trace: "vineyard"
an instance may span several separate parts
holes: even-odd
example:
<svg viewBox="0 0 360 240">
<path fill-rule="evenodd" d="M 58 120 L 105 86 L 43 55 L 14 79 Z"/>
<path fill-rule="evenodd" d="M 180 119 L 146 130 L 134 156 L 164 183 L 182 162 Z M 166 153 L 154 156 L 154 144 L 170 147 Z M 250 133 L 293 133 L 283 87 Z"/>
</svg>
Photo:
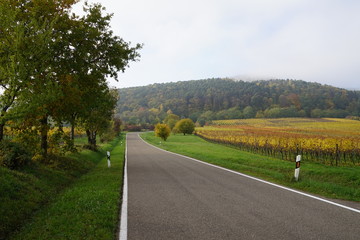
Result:
<svg viewBox="0 0 360 240">
<path fill-rule="evenodd" d="M 345 119 L 328 118 L 324 119 L 292 118 L 285 118 L 281 119 L 256 119 L 234 120 L 221 120 L 215 121 L 210 125 L 196 129 L 196 134 L 201 137 L 209 141 L 230 145 L 234 146 L 243 150 L 261 154 L 280 158 L 285 160 L 294 161 L 296 155 L 301 154 L 303 161 L 319 162 L 323 164 L 340 166 L 353 165 L 360 166 L 360 121 Z"/>
</svg>

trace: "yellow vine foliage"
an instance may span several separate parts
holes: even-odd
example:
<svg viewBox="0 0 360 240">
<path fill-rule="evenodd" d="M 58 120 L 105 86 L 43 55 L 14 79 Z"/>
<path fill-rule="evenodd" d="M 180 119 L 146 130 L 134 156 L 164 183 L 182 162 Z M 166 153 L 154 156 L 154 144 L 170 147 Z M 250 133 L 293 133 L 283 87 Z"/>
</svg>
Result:
<svg viewBox="0 0 360 240">
<path fill-rule="evenodd" d="M 214 121 L 212 125 L 196 129 L 196 134 L 205 139 L 215 142 L 233 145 L 242 149 L 254 152 L 277 157 L 293 161 L 297 154 L 301 154 L 305 160 L 334 165 L 346 165 L 351 164 L 360 165 L 360 121 L 344 119 L 329 119 L 284 118 L 282 119 L 256 119 L 234 120 L 222 120 Z"/>
</svg>

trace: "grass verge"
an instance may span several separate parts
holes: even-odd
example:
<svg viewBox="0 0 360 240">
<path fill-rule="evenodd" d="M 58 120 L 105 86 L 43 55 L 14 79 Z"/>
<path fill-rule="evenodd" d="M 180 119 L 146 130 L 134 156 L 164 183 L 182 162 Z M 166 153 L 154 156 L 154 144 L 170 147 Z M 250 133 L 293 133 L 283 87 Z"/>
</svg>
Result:
<svg viewBox="0 0 360 240">
<path fill-rule="evenodd" d="M 44 239 L 114 239 L 117 231 L 119 215 L 119 207 L 121 199 L 122 174 L 123 168 L 125 143 L 123 134 L 121 139 L 117 139 L 110 144 L 111 148 L 104 148 L 101 152 L 101 161 L 90 171 L 82 176 L 72 185 L 58 195 L 51 204 L 37 212 L 33 219 L 29 222 L 17 233 L 9 239 L 35 239 L 39 240 Z M 104 150 L 112 148 L 111 155 L 111 167 L 108 168 Z M 89 152 L 88 158 L 96 158 L 98 153 L 93 152 Z"/>
<path fill-rule="evenodd" d="M 315 163 L 301 162 L 300 178 L 298 182 L 293 179 L 295 163 L 290 162 L 270 157 L 255 154 L 218 144 L 208 142 L 196 136 L 190 135 L 185 136 L 181 135 L 171 135 L 166 142 L 160 141 L 160 138 L 155 137 L 153 132 L 149 132 L 141 135 L 144 140 L 154 145 L 163 149 L 184 155 L 216 165 L 240 172 L 289 187 L 331 198 L 355 201 L 360 201 L 360 167 L 341 167 L 327 166 Z"/>
<path fill-rule="evenodd" d="M 23 224 L 29 221 L 35 213 L 55 200 L 60 193 L 85 173 L 96 166 L 96 164 L 105 156 L 105 151 L 114 148 L 118 140 L 105 144 L 101 144 L 99 152 L 93 152 L 88 150 L 84 150 L 79 153 L 72 154 L 65 157 L 53 156 L 48 164 L 40 164 L 35 162 L 29 166 L 19 171 L 10 170 L 0 166 L 0 240 L 9 239 L 9 235 L 23 226 Z"/>
</svg>

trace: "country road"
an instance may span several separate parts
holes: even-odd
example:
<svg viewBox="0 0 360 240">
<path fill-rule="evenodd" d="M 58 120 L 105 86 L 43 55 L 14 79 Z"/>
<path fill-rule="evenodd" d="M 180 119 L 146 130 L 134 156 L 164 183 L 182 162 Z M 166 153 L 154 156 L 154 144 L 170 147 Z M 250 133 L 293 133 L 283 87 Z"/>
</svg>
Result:
<svg viewBox="0 0 360 240">
<path fill-rule="evenodd" d="M 127 137 L 127 173 L 128 178 L 127 231 L 127 239 L 272 239 L 360 239 L 360 213 L 355 211 L 334 205 L 249 178 L 157 149 L 147 144 L 135 133 L 129 133 Z"/>
</svg>

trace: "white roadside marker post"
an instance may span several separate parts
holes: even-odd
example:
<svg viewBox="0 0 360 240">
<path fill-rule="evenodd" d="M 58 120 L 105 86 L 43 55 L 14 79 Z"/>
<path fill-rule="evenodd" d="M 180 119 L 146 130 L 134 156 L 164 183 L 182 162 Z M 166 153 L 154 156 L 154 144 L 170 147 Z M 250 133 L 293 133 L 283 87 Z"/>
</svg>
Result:
<svg viewBox="0 0 360 240">
<path fill-rule="evenodd" d="M 299 176 L 300 168 L 301 155 L 297 155 L 296 160 L 296 165 L 295 172 L 294 176 L 296 181 L 298 181 Z"/>
<path fill-rule="evenodd" d="M 107 151 L 107 158 L 108 168 L 112 167 L 111 166 L 110 157 L 110 153 L 111 152 Z"/>
</svg>

